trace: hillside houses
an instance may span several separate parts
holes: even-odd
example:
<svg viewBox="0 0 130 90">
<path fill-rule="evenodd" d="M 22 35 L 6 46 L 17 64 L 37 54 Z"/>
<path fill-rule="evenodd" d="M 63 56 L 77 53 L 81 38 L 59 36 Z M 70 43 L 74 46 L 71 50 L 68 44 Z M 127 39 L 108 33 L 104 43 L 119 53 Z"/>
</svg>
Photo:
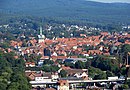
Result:
<svg viewBox="0 0 130 90">
<path fill-rule="evenodd" d="M 25 67 L 27 71 L 25 73 L 28 78 L 34 83 L 41 82 L 45 83 L 48 82 L 57 82 L 62 86 L 58 88 L 60 88 L 64 87 L 63 83 L 65 83 L 67 87 L 68 83 L 65 81 L 70 80 L 91 80 L 91 77 L 89 77 L 89 70 L 88 72 L 90 62 L 99 56 L 106 56 L 107 58 L 102 59 L 108 61 L 107 59 L 115 60 L 117 58 L 113 55 L 117 55 L 119 51 L 119 47 L 122 45 L 126 44 L 130 44 L 130 34 L 126 33 L 116 33 L 116 32 L 111 34 L 107 32 L 100 32 L 100 34 L 98 35 L 92 35 L 80 34 L 79 37 L 75 37 L 71 34 L 72 36 L 65 38 L 55 37 L 52 39 L 46 38 L 41 42 L 37 41 L 39 40 L 34 38 L 28 38 L 30 39 L 26 43 L 19 40 L 13 41 L 15 40 L 10 41 L 10 46 L 12 47 L 7 49 L 8 53 L 14 49 L 16 51 L 17 55 L 19 55 L 24 59 L 25 63 Z M 81 27 L 77 26 L 73 26 L 68 28 L 70 31 L 73 27 L 74 28 L 78 31 L 84 29 Z M 74 64 L 78 64 L 75 62 L 81 62 L 79 66 L 79 67 L 78 67 Z M 91 28 L 92 29 L 96 30 L 97 29 Z M 51 31 L 50 28 L 49 31 Z M 85 62 L 89 61 L 88 62 L 88 63 Z M 80 67 L 80 66 L 84 66 L 82 67 Z"/>
<path fill-rule="evenodd" d="M 41 55 L 41 59 L 39 60 L 49 59 L 54 61 L 54 62 L 58 60 L 62 60 L 62 61 L 66 59 L 71 57 L 72 56 L 78 56 L 76 57 L 83 56 L 88 57 L 98 55 L 107 55 L 107 56 L 111 55 L 112 46 L 118 47 L 119 46 L 125 44 L 130 44 L 130 34 L 125 34 L 125 36 L 122 32 L 122 34 L 118 33 L 110 34 L 107 32 L 101 32 L 100 35 L 96 36 L 88 36 L 83 34 L 80 36 L 86 36 L 82 38 L 78 37 L 80 38 L 71 37 L 73 38 L 63 38 L 49 39 L 45 39 L 44 42 L 40 43 L 35 39 L 33 38 L 29 41 L 27 41 L 31 43 L 32 44 L 26 47 L 23 47 L 23 42 L 21 41 L 14 41 L 12 40 L 10 45 L 15 48 L 17 49 L 18 53 L 23 56 L 28 55 L 32 55 L 30 54 L 37 55 Z M 124 41 L 119 40 L 121 39 L 124 39 Z M 75 27 L 78 28 L 78 26 Z"/>
</svg>

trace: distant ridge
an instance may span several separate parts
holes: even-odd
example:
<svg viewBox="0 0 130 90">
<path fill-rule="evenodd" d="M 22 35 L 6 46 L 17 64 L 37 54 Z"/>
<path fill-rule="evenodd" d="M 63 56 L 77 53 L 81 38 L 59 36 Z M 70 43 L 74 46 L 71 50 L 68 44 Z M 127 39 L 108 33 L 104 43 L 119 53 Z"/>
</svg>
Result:
<svg viewBox="0 0 130 90">
<path fill-rule="evenodd" d="M 124 3 L 128 4 L 126 3 L 130 4 L 130 0 L 129 2 L 127 1 L 121 0 L 123 1 L 117 0 L 87 0 L 85 1 L 90 1 L 103 3 Z"/>
<path fill-rule="evenodd" d="M 92 22 L 117 22 L 126 23 L 130 23 L 129 18 L 130 20 L 130 11 L 129 13 L 130 8 L 130 4 L 126 3 L 103 3 L 91 1 L 83 0 L 5 0 L 0 3 L 0 13 L 12 13 L 22 15 L 28 15 L 42 17 L 51 17 L 56 18 L 62 20 L 62 19 L 69 20 L 89 21 Z"/>
</svg>

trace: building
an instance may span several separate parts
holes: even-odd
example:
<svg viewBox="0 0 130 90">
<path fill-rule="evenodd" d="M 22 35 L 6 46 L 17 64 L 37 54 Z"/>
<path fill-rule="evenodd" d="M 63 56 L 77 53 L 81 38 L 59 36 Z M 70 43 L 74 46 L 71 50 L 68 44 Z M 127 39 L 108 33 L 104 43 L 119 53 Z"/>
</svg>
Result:
<svg viewBox="0 0 130 90">
<path fill-rule="evenodd" d="M 63 61 L 66 62 L 73 63 L 74 64 L 78 61 L 86 62 L 88 60 L 85 58 L 68 58 Z"/>
<path fill-rule="evenodd" d="M 25 73 L 28 78 L 32 81 L 37 82 L 42 82 L 40 81 L 45 82 L 51 82 L 53 80 L 57 80 L 59 77 L 58 73 L 45 72 L 41 71 L 26 71 Z"/>
<path fill-rule="evenodd" d="M 44 49 L 43 53 L 44 51 L 44 56 L 51 56 L 51 52 L 49 48 L 44 48 Z"/>
<path fill-rule="evenodd" d="M 59 80 L 58 83 L 58 89 L 56 90 L 69 90 L 69 84 L 67 80 Z"/>
<path fill-rule="evenodd" d="M 25 65 L 27 67 L 35 67 L 36 66 L 34 62 L 26 62 Z"/>
<path fill-rule="evenodd" d="M 45 38 L 45 37 L 42 33 L 42 27 L 40 27 L 40 35 L 38 35 L 38 43 L 40 43 L 44 42 Z"/>
</svg>

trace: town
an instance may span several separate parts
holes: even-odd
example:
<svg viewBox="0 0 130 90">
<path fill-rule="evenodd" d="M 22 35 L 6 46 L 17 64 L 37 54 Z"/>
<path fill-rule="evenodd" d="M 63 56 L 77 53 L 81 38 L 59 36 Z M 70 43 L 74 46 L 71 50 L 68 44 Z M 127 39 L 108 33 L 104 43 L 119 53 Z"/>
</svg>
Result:
<svg viewBox="0 0 130 90">
<path fill-rule="evenodd" d="M 62 24 L 58 26 L 50 25 L 46 26 L 45 30 L 44 31 L 43 26 L 39 26 L 37 31 L 36 33 L 38 34 L 31 34 L 27 36 L 25 33 L 19 34 L 21 35 L 16 35 L 14 34 L 17 39 L 9 41 L 10 45 L 9 44 L 10 48 L 6 48 L 6 51 L 5 49 L 1 47 L 1 50 L 5 52 L 6 53 L 15 52 L 16 56 L 15 54 L 14 59 L 23 58 L 24 62 L 25 62 L 24 67 L 25 65 L 25 74 L 29 79 L 29 83 L 30 83 L 33 90 L 37 89 L 38 90 L 42 89 L 49 90 L 76 90 L 80 89 L 84 90 L 89 89 L 93 89 L 97 90 L 104 89 L 108 89 L 121 88 L 129 77 L 130 77 L 129 62 L 130 40 L 130 35 L 127 31 L 126 33 L 125 30 L 129 30 L 130 26 L 122 26 L 122 30 L 124 30 L 125 31 L 116 32 L 112 32 L 104 31 L 100 28 L 83 26 L 73 25 L 68 25 Z M 13 26 L 7 25 L 1 25 L 0 28 L 4 28 L 8 29 L 12 27 Z M 28 25 L 26 24 L 25 24 L 18 28 L 20 29 L 24 28 Z M 1 43 L 5 41 L 7 40 L 1 39 Z M 62 29 L 58 31 L 57 30 L 57 29 Z"/>
<path fill-rule="evenodd" d="M 130 16 L 130 1 L 128 0 L 2 0 L 0 3 L 0 90 L 130 90 L 130 20 L 129 22 Z"/>
</svg>

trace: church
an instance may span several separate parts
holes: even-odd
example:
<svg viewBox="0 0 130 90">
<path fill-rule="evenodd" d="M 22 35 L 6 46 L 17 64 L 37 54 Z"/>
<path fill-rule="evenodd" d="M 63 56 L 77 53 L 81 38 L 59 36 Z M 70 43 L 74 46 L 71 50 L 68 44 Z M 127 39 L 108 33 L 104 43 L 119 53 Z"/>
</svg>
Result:
<svg viewBox="0 0 130 90">
<path fill-rule="evenodd" d="M 44 42 L 45 38 L 45 37 L 42 33 L 42 27 L 40 25 L 40 34 L 38 36 L 38 43 L 40 43 Z"/>
</svg>

